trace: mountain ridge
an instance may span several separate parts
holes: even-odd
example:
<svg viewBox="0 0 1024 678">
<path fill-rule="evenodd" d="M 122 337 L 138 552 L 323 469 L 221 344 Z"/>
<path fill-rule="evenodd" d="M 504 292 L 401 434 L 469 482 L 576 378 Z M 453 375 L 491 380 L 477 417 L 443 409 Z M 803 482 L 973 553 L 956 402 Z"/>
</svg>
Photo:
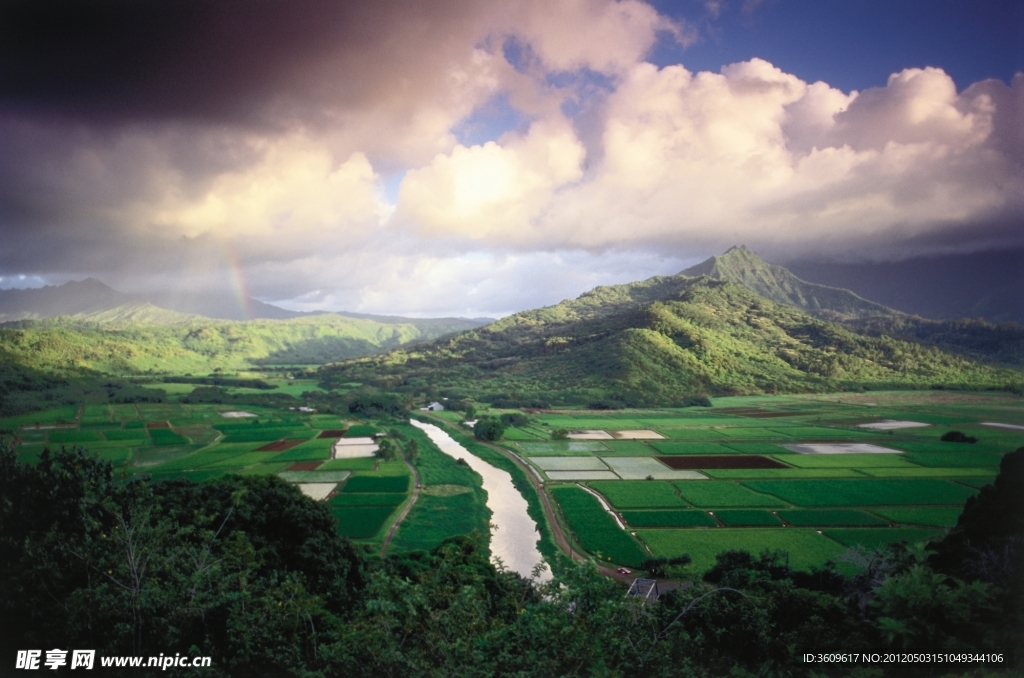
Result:
<svg viewBox="0 0 1024 678">
<path fill-rule="evenodd" d="M 782 266 L 769 264 L 742 244 L 731 248 L 721 255 L 715 255 L 701 263 L 682 271 L 680 275 L 696 276 L 705 275 L 714 279 L 731 281 L 742 285 L 759 295 L 780 303 L 790 304 L 817 316 L 835 320 L 860 319 L 870 317 L 904 315 L 900 312 L 863 298 L 848 290 L 804 281 Z"/>
<path fill-rule="evenodd" d="M 122 321 L 130 317 L 134 308 L 138 322 L 147 322 L 146 318 L 157 324 L 184 322 L 197 318 L 213 320 L 240 321 L 272 319 L 281 320 L 331 314 L 361 320 L 369 320 L 384 324 L 413 324 L 426 326 L 463 321 L 467 327 L 485 324 L 492 318 L 410 318 L 401 316 L 325 311 L 298 312 L 285 309 L 248 297 L 247 304 L 250 311 L 254 311 L 251 317 L 242 313 L 240 302 L 234 295 L 222 294 L 197 295 L 177 293 L 125 294 L 92 277 L 79 281 L 70 281 L 63 284 L 36 288 L 0 290 L 0 324 L 23 321 L 35 321 L 63 317 L 75 318 L 88 322 L 103 322 L 104 316 Z M 142 306 L 153 307 L 147 312 L 142 312 Z"/>
<path fill-rule="evenodd" d="M 669 404 L 682 402 L 690 393 L 729 394 L 824 391 L 866 387 L 1004 385 L 1023 381 L 1018 370 L 982 365 L 933 347 L 885 336 L 867 336 L 837 322 L 814 316 L 793 305 L 770 300 L 733 281 L 681 274 L 598 288 L 552 306 L 520 312 L 486 326 L 427 343 L 323 367 L 321 383 L 326 387 L 353 382 L 420 395 L 445 395 L 449 397 L 487 397 L 503 393 L 512 401 L 586 402 L 611 395 L 634 404 Z"/>
</svg>

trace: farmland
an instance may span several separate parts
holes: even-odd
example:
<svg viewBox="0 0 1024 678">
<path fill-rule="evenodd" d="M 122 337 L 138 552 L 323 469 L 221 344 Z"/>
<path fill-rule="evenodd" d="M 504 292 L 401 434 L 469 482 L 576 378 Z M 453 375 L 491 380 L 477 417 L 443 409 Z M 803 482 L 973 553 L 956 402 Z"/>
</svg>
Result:
<svg viewBox="0 0 1024 678">
<path fill-rule="evenodd" d="M 530 413 L 528 424 L 511 430 L 499 444 L 528 466 L 549 495 L 555 514 L 540 519 L 559 521 L 584 551 L 604 563 L 634 566 L 646 557 L 690 554 L 695 571 L 712 560 L 724 548 L 787 548 L 793 563 L 820 565 L 852 546 L 875 547 L 895 541 L 929 540 L 954 525 L 964 502 L 995 476 L 1002 455 L 1024 445 L 1024 431 L 982 426 L 982 422 L 1024 423 L 1024 412 L 1016 399 L 1000 395 L 920 392 L 718 398 L 710 408 L 599 411 L 565 408 Z M 407 424 L 382 425 L 356 417 L 296 412 L 273 407 L 166 402 L 60 408 L 0 421 L 0 425 L 17 431 L 19 458 L 32 463 L 44 447 L 82 446 L 113 463 L 122 479 L 143 473 L 157 481 L 183 477 L 201 482 L 230 474 L 275 475 L 289 483 L 334 486 L 325 501 L 338 521 L 339 533 L 369 546 L 379 545 L 414 489 L 407 465 L 375 458 L 331 459 L 336 438 L 367 437 L 396 431 L 419 446 L 418 469 L 423 491 L 393 536 L 393 550 L 427 549 L 452 536 L 487 531 L 488 514 L 479 478 L 466 466 L 439 452 L 422 432 Z M 551 440 L 555 429 L 602 432 L 597 440 Z M 894 430 L 864 428 L 859 425 L 887 420 L 913 421 L 928 425 Z M 942 434 L 955 428 L 979 439 L 974 444 L 939 441 Z M 461 418 L 453 411 L 434 417 L 450 427 Z M 494 463 L 511 464 L 490 450 Z M 509 412 L 483 406 L 485 414 Z M 246 416 L 223 415 L 238 409 Z"/>
<path fill-rule="evenodd" d="M 1017 398 L 1000 395 L 930 392 L 882 392 L 803 396 L 754 396 L 716 399 L 712 408 L 659 409 L 598 412 L 568 408 L 538 412 L 530 418 L 531 431 L 585 431 L 589 441 L 525 441 L 507 438 L 502 444 L 534 468 L 581 547 L 624 566 L 635 562 L 635 543 L 654 556 L 691 555 L 695 573 L 713 563 L 715 554 L 727 549 L 783 549 L 797 567 L 821 566 L 853 547 L 873 549 L 888 543 L 929 541 L 954 525 L 965 502 L 997 474 L 1001 456 L 1024 445 L 1024 430 L 981 425 L 986 422 L 1024 424 L 1024 409 Z M 977 438 L 977 443 L 942 442 L 941 436 L 952 429 Z M 641 429 L 655 434 L 632 440 L 629 432 Z M 605 498 L 611 514 L 583 487 Z M 919 424 L 888 428 L 887 420 Z M 693 473 L 693 477 L 673 478 L 679 472 Z"/>
<path fill-rule="evenodd" d="M 398 510 L 408 499 L 411 484 L 409 470 L 401 460 L 386 461 L 376 458 L 330 460 L 331 448 L 338 435 L 372 435 L 380 432 L 377 427 L 353 418 L 305 413 L 262 406 L 246 406 L 245 416 L 234 416 L 233 408 L 225 405 L 166 402 L 122 405 L 90 405 L 78 408 L 63 408 L 0 420 L 0 427 L 15 430 L 20 443 L 16 450 L 19 460 L 34 463 L 44 448 L 82 447 L 113 464 L 118 478 L 127 479 L 140 474 L 157 481 L 185 478 L 201 482 L 229 475 L 276 475 L 287 483 L 324 487 L 330 511 L 338 521 L 338 534 L 370 545 L 379 543 Z M 322 432 L 335 433 L 335 437 L 318 437 Z"/>
</svg>

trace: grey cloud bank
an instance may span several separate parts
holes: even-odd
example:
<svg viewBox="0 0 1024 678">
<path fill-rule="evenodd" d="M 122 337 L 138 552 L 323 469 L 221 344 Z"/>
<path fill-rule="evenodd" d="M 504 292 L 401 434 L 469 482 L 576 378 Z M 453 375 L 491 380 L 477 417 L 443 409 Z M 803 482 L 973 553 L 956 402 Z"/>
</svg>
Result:
<svg viewBox="0 0 1024 678">
<path fill-rule="evenodd" d="M 906 68 L 875 89 L 846 93 L 821 82 L 809 83 L 760 59 L 724 66 L 719 73 L 688 71 L 684 65 L 660 68 L 644 60 L 659 39 L 690 44 L 695 29 L 640 2 L 566 0 L 561 2 L 348 3 L 344 2 L 8 3 L 0 11 L 0 72 L 0 276 L 32 275 L 54 280 L 95 276 L 118 288 L 220 287 L 241 277 L 255 296 L 300 310 L 325 309 L 434 315 L 497 315 L 575 295 L 594 285 L 675 272 L 708 254 L 741 242 L 770 257 L 880 261 L 928 254 L 1002 249 L 1024 245 L 1024 76 L 976 83 L 960 92 L 940 68 Z M 458 124 L 500 95 L 529 123 L 481 145 L 462 146 L 455 133 Z M 384 177 L 405 171 L 394 203 L 385 196 Z M 509 39 L 528 55 L 509 61 Z"/>
</svg>

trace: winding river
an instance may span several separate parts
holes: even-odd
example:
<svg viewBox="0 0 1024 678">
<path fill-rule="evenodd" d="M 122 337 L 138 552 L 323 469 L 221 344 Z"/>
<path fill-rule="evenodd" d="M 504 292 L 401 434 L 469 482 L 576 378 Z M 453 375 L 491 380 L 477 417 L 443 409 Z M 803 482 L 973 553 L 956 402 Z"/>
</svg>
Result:
<svg viewBox="0 0 1024 678">
<path fill-rule="evenodd" d="M 483 488 L 487 494 L 486 504 L 492 513 L 490 549 L 492 562 L 501 561 L 505 568 L 527 578 L 531 577 L 534 568 L 540 563 L 544 566 L 538 578 L 539 582 L 549 580 L 552 574 L 536 546 L 540 536 L 536 524 L 528 514 L 528 505 L 525 499 L 516 489 L 508 472 L 498 469 L 471 453 L 443 430 L 434 425 L 411 420 L 412 425 L 424 431 L 433 443 L 444 453 L 456 459 L 462 458 L 483 480 Z"/>
</svg>

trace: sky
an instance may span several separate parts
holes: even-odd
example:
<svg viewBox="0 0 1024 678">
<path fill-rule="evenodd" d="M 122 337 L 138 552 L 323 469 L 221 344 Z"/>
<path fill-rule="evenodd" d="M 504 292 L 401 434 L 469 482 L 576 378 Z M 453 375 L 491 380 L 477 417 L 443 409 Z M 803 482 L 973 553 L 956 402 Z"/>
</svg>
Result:
<svg viewBox="0 0 1024 678">
<path fill-rule="evenodd" d="M 38 286 L 93 276 L 124 292 L 232 290 L 295 310 L 340 310 L 420 316 L 496 316 L 553 303 L 596 286 L 673 273 L 741 243 L 770 260 L 897 261 L 919 256 L 999 250 L 1024 245 L 1024 4 L 1006 1 L 894 0 L 430 0 L 262 0 L 7 0 L 0 13 L 0 287 Z"/>
</svg>

